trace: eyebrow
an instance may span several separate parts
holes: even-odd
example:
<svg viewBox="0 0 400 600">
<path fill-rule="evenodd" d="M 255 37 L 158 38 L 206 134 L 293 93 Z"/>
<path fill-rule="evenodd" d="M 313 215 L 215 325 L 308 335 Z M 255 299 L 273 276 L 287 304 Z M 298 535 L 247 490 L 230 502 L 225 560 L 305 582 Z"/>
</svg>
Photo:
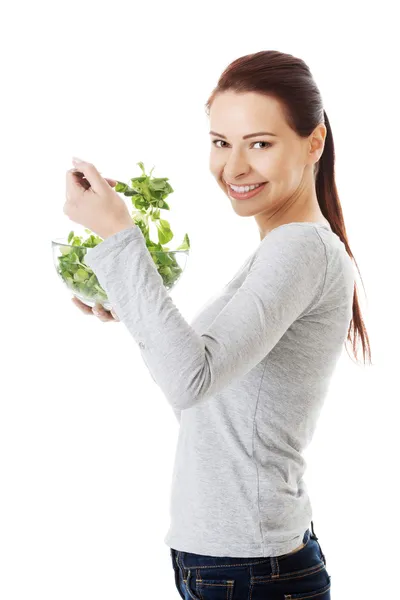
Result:
<svg viewBox="0 0 400 600">
<path fill-rule="evenodd" d="M 253 137 L 255 137 L 265 135 L 273 136 L 277 137 L 277 135 L 273 133 L 269 132 L 256 132 L 258 133 L 254 133 L 243 136 L 243 140 Z M 226 136 L 223 135 L 213 131 L 210 131 L 209 133 L 216 136 L 226 139 L 227 139 Z"/>
</svg>

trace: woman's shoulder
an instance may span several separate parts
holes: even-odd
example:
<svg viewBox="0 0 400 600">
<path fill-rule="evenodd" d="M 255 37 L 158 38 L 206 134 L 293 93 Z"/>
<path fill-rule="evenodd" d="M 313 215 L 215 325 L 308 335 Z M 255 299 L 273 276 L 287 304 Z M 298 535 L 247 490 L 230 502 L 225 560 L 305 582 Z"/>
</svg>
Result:
<svg viewBox="0 0 400 600">
<path fill-rule="evenodd" d="M 318 252 L 320 255 L 324 248 L 324 239 L 319 234 L 324 231 L 332 236 L 332 231 L 328 225 L 318 222 L 290 222 L 278 226 L 269 231 L 261 241 L 253 254 L 262 256 L 266 253 L 270 256 L 275 250 L 278 256 L 289 255 L 292 253 L 311 253 Z"/>
</svg>

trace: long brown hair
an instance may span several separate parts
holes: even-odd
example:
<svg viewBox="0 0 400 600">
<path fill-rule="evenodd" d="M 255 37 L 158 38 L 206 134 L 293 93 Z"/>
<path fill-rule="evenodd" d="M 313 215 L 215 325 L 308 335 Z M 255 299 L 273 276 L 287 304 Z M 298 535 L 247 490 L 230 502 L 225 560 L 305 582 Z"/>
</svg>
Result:
<svg viewBox="0 0 400 600">
<path fill-rule="evenodd" d="M 336 186 L 334 169 L 335 157 L 333 136 L 328 117 L 323 107 L 322 98 L 308 66 L 304 61 L 289 54 L 269 50 L 246 55 L 235 60 L 227 67 L 220 77 L 216 86 L 206 104 L 206 112 L 209 117 L 211 105 L 216 95 L 228 90 L 232 90 L 238 93 L 255 92 L 276 98 L 280 101 L 289 126 L 301 137 L 308 137 L 320 123 L 324 123 L 327 130 L 323 153 L 314 167 L 316 193 L 321 211 L 330 224 L 332 230 L 342 241 L 349 255 L 355 263 L 362 282 L 359 269 L 349 245 L 340 202 Z M 370 365 L 371 363 L 371 353 L 369 340 L 358 302 L 356 282 L 354 288 L 352 316 L 346 340 L 351 341 L 353 353 L 357 361 L 357 336 L 361 339 L 363 351 L 364 365 L 367 348 Z"/>
</svg>

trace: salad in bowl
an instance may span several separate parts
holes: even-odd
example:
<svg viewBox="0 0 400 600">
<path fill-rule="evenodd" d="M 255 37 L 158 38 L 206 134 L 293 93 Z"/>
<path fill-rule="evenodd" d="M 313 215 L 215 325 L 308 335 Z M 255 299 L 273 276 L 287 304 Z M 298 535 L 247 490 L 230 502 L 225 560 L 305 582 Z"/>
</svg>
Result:
<svg viewBox="0 0 400 600">
<path fill-rule="evenodd" d="M 190 248 L 190 242 L 187 232 L 184 236 L 183 242 L 176 249 L 172 250 L 166 246 L 173 236 L 169 223 L 160 217 L 160 210 L 171 210 L 165 198 L 174 191 L 168 182 L 168 178 L 152 178 L 153 167 L 149 175 L 146 175 L 143 163 L 138 162 L 143 174 L 138 177 L 130 179 L 130 184 L 117 181 L 115 191 L 130 197 L 134 208 L 132 212 L 132 219 L 141 230 L 146 241 L 146 245 L 167 290 L 171 290 L 180 279 L 186 266 Z M 51 240 L 54 266 L 60 278 L 69 291 L 85 304 L 92 307 L 96 304 L 100 304 L 108 311 L 112 308 L 106 293 L 99 283 L 95 274 L 85 262 L 85 257 L 89 251 L 104 240 L 86 228 L 85 231 L 88 235 L 85 239 L 71 231 L 67 238 L 55 238 Z M 158 241 L 150 240 L 150 226 L 151 221 L 156 226 Z"/>
</svg>

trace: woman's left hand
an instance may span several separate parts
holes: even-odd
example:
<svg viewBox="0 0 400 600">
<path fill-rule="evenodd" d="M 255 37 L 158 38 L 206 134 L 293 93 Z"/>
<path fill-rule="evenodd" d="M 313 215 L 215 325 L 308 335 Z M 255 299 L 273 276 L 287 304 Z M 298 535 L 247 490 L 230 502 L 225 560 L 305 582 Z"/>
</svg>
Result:
<svg viewBox="0 0 400 600">
<path fill-rule="evenodd" d="M 63 211 L 71 220 L 89 229 L 99 236 L 104 239 L 122 230 L 136 226 L 125 203 L 111 186 L 112 182 L 116 186 L 114 181 L 104 179 L 93 164 L 87 162 L 72 160 L 75 167 L 66 173 L 66 200 Z M 90 187 L 86 188 L 81 185 L 82 179 L 78 176 L 77 172 L 83 173 Z"/>
</svg>

